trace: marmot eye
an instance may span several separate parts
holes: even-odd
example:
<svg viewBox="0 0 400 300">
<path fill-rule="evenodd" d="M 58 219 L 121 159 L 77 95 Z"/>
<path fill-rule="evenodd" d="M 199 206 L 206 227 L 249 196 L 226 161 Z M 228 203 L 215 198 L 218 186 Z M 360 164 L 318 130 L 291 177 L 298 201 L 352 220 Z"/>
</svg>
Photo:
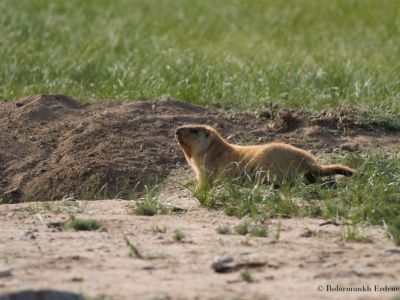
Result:
<svg viewBox="0 0 400 300">
<path fill-rule="evenodd" d="M 195 135 L 199 133 L 199 130 L 197 129 L 191 129 L 189 130 L 190 134 L 194 134 Z"/>
</svg>

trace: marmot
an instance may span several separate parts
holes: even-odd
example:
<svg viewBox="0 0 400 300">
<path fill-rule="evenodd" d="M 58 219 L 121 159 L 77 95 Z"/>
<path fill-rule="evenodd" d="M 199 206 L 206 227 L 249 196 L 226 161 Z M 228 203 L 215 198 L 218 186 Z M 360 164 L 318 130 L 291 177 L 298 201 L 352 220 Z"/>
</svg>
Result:
<svg viewBox="0 0 400 300">
<path fill-rule="evenodd" d="M 320 164 L 313 155 L 303 150 L 285 143 L 275 142 L 261 145 L 243 146 L 228 143 L 214 128 L 206 125 L 186 125 L 176 129 L 176 138 L 189 164 L 196 174 L 196 178 L 199 185 L 206 184 L 211 184 L 221 173 L 224 177 L 235 178 L 241 176 L 245 172 L 256 172 L 262 176 L 262 181 L 276 184 L 278 186 L 285 182 L 291 184 L 298 174 L 304 175 L 308 182 L 312 183 L 316 181 L 317 177 L 326 176 L 337 174 L 348 176 L 354 175 L 355 170 L 351 168 L 340 164 L 324 165 Z"/>
</svg>

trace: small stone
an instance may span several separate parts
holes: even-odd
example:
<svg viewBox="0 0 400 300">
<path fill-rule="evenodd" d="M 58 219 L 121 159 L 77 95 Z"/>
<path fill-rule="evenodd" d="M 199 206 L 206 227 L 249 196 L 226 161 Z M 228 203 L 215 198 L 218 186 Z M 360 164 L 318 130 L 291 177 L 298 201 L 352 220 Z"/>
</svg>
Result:
<svg viewBox="0 0 400 300">
<path fill-rule="evenodd" d="M 385 252 L 392 254 L 400 254 L 400 248 L 388 248 L 390 249 L 386 249 Z"/>
<path fill-rule="evenodd" d="M 329 262 L 323 265 L 324 268 L 332 268 L 338 265 L 337 264 L 336 262 Z"/>
<path fill-rule="evenodd" d="M 228 263 L 233 262 L 234 258 L 230 255 L 221 255 L 223 256 L 218 256 L 214 258 L 212 262 L 211 267 L 214 271 L 218 272 L 226 268 Z"/>
<path fill-rule="evenodd" d="M 0 278 L 12 276 L 12 274 L 11 269 L 2 269 L 4 270 L 0 270 Z"/>
<path fill-rule="evenodd" d="M 73 282 L 82 282 L 83 280 L 83 278 L 81 277 L 72 277 L 71 280 Z"/>
<path fill-rule="evenodd" d="M 300 234 L 300 237 L 304 237 L 308 238 L 316 235 L 315 231 L 309 230 L 311 229 L 306 228 L 304 232 Z"/>
<path fill-rule="evenodd" d="M 142 299 L 147 300 L 169 300 L 171 299 L 170 296 L 166 295 L 152 295 L 148 296 Z"/>
<path fill-rule="evenodd" d="M 39 235 L 39 230 L 37 229 L 32 229 L 34 230 L 29 230 L 26 232 L 24 234 L 21 239 L 23 240 L 30 239 L 36 239 Z"/>
</svg>

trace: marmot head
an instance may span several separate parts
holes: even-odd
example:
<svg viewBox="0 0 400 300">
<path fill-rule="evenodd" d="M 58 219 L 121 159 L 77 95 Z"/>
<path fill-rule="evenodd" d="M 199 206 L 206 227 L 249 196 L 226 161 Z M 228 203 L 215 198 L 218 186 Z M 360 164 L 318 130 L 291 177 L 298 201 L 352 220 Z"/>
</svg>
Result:
<svg viewBox="0 0 400 300">
<path fill-rule="evenodd" d="M 212 127 L 205 125 L 185 125 L 176 129 L 175 134 L 176 134 L 176 138 L 181 147 L 187 156 L 190 158 L 194 155 L 202 154 L 206 152 L 215 139 L 218 134 Z"/>
</svg>

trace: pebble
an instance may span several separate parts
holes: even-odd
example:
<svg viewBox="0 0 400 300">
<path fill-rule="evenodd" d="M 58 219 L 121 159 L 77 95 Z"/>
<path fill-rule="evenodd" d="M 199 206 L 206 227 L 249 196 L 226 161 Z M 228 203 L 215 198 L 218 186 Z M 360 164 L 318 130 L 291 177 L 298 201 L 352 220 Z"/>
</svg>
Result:
<svg viewBox="0 0 400 300">
<path fill-rule="evenodd" d="M 12 276 L 12 274 L 11 269 L 2 269 L 4 270 L 0 270 L 0 278 Z"/>
<path fill-rule="evenodd" d="M 227 263 L 233 262 L 234 258 L 230 255 L 223 255 L 219 256 L 216 256 L 213 260 L 211 266 L 211 268 L 215 270 L 217 272 L 225 268 Z"/>
<path fill-rule="evenodd" d="M 400 248 L 388 248 L 390 249 L 386 249 L 385 252 L 392 254 L 400 254 Z"/>
</svg>

